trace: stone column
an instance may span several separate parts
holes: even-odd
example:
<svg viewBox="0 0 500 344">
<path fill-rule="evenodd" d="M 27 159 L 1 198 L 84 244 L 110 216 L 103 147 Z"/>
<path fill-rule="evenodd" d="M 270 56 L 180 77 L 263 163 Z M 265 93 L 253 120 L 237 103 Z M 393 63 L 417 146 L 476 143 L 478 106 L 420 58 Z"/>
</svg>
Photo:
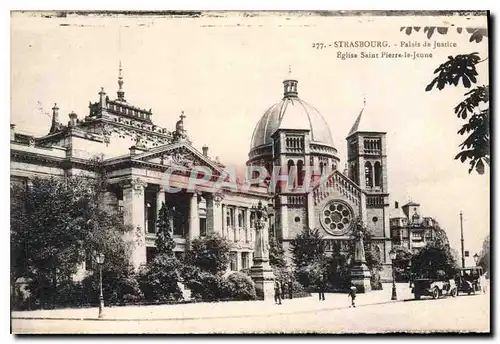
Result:
<svg viewBox="0 0 500 344">
<path fill-rule="evenodd" d="M 131 258 L 132 264 L 137 270 L 141 264 L 146 262 L 145 228 L 145 206 L 144 189 L 147 184 L 138 178 L 122 183 L 123 190 L 124 218 L 125 224 L 131 225 L 133 228 L 127 239 L 131 240 L 133 243 Z"/>
<path fill-rule="evenodd" d="M 158 214 L 160 210 L 163 202 L 165 202 L 165 188 L 162 186 L 160 186 L 157 195 L 157 212 Z"/>
<path fill-rule="evenodd" d="M 222 195 L 216 194 L 207 194 L 207 233 L 218 233 L 219 235 L 224 236 L 223 216 L 223 212 L 225 207 L 221 204 L 222 199 Z"/>
<path fill-rule="evenodd" d="M 269 230 L 268 232 L 269 227 L 267 213 L 265 208 L 263 208 L 261 202 L 259 202 L 259 207 L 256 211 L 257 213 L 256 228 L 255 247 L 253 257 L 253 264 L 250 270 L 250 274 L 255 284 L 257 296 L 259 299 L 266 300 L 272 299 L 274 294 L 274 281 L 275 277 L 269 262 Z"/>
<path fill-rule="evenodd" d="M 251 236 L 250 219 L 250 210 L 248 207 L 245 211 L 245 242 L 251 242 L 252 234 Z"/>
<path fill-rule="evenodd" d="M 227 240 L 227 208 L 225 204 L 221 204 L 222 214 L 222 237 L 226 238 Z"/>
<path fill-rule="evenodd" d="M 233 216 L 233 241 L 236 242 L 238 241 L 238 208 L 236 207 L 234 207 Z"/>
<path fill-rule="evenodd" d="M 199 214 L 198 205 L 198 193 L 189 194 L 189 221 L 188 244 L 189 248 L 192 241 L 200 236 Z"/>
</svg>

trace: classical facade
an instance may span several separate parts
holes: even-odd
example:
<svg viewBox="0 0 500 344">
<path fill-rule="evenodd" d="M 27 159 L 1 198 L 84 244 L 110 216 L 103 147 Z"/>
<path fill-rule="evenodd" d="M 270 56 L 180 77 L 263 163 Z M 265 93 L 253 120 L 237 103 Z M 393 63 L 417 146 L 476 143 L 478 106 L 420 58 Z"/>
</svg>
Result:
<svg viewBox="0 0 500 344">
<path fill-rule="evenodd" d="M 197 237 L 215 231 L 232 242 L 231 270 L 250 268 L 252 264 L 255 236 L 255 207 L 259 201 L 268 206 L 270 230 L 283 240 L 286 252 L 291 240 L 304 228 L 319 228 L 330 248 L 334 240 L 346 244 L 352 237 L 352 223 L 359 216 L 373 232 L 375 245 L 384 265 L 382 277 L 389 279 L 391 274 L 389 252 L 391 248 L 387 175 L 386 134 L 368 126 L 370 115 L 365 107 L 361 111 L 347 136 L 348 156 L 344 171 L 339 171 L 340 160 L 328 124 L 318 110 L 298 97 L 298 81 L 290 76 L 284 83 L 284 97 L 266 111 L 254 129 L 247 163 L 248 167 L 264 169 L 268 175 L 262 181 L 253 182 L 255 175 L 246 176 L 253 181 L 244 187 L 232 187 L 218 182 L 226 179 L 224 165 L 209 156 L 206 145 L 201 152 L 194 148 L 185 127 L 186 116 L 182 113 L 174 128 L 161 128 L 155 124 L 153 112 L 133 105 L 126 99 L 120 74 L 117 96 L 114 100 L 101 88 L 96 102 L 89 102 L 89 113 L 82 118 L 74 113 L 68 114 L 69 120 L 64 123 L 57 105 L 52 108 L 52 124 L 46 136 L 34 137 L 16 133 L 15 125 L 11 125 L 11 179 L 26 180 L 35 176 L 61 176 L 88 173 L 91 159 L 97 155 L 102 155 L 109 177 L 108 206 L 124 210 L 124 221 L 133 226 L 140 238 L 133 252 L 132 260 L 136 268 L 153 257 L 157 214 L 162 201 L 172 210 L 171 223 L 179 254 L 189 249 L 190 242 Z M 209 176 L 204 183 L 192 183 L 193 175 L 198 175 L 201 167 Z"/>
<path fill-rule="evenodd" d="M 390 221 L 391 235 L 393 245 L 396 245 L 404 248 L 413 253 L 417 252 L 428 243 L 434 241 L 442 229 L 434 218 L 421 215 L 420 204 L 410 201 L 409 202 L 400 207 L 398 202 L 395 202 L 394 207 L 391 211 Z"/>
</svg>

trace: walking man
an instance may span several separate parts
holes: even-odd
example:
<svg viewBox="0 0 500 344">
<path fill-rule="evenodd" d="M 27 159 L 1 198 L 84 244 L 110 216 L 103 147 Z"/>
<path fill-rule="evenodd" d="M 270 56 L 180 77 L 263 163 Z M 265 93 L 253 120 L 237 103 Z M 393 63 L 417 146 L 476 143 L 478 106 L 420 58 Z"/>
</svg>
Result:
<svg viewBox="0 0 500 344">
<path fill-rule="evenodd" d="M 324 275 L 323 274 L 320 278 L 319 285 L 319 294 L 318 292 L 319 297 L 319 301 L 324 301 L 325 299 L 325 294 L 324 294 L 326 287 L 326 279 Z"/>
<path fill-rule="evenodd" d="M 276 279 L 275 282 L 274 286 L 275 298 L 275 303 L 279 305 L 283 304 L 282 303 L 281 299 L 282 297 L 282 288 L 281 283 L 280 281 Z"/>
<path fill-rule="evenodd" d="M 357 289 L 356 288 L 354 285 L 351 285 L 350 290 L 348 295 L 348 299 L 350 296 L 351 300 L 351 305 L 348 307 L 354 307 L 355 309 L 356 305 L 355 306 L 356 293 Z"/>
</svg>

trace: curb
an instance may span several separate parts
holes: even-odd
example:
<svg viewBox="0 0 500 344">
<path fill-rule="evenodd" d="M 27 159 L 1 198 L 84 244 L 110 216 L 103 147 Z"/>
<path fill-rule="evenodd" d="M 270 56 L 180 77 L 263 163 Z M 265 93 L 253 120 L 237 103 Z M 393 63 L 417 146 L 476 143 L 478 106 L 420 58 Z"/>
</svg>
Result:
<svg viewBox="0 0 500 344">
<path fill-rule="evenodd" d="M 131 321 L 163 321 L 202 320 L 225 319 L 250 318 L 267 317 L 271 316 L 286 315 L 302 314 L 316 312 L 322 312 L 336 310 L 348 309 L 351 307 L 343 306 L 341 307 L 333 307 L 310 310 L 306 310 L 291 312 L 281 312 L 266 314 L 243 314 L 238 315 L 198 317 L 156 318 L 90 318 L 86 317 L 78 318 L 50 317 L 11 317 L 12 320 L 47 320 L 80 321 L 106 321 L 110 322 Z M 386 304 L 410 301 L 407 299 L 403 299 L 401 300 L 391 300 L 359 305 L 356 308 Z"/>
</svg>

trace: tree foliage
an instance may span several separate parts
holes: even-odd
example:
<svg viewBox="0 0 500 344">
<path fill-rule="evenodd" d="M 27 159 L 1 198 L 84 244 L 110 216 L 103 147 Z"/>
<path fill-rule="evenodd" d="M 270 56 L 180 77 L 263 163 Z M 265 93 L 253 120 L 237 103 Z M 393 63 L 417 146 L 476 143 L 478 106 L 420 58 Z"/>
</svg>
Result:
<svg viewBox="0 0 500 344">
<path fill-rule="evenodd" d="M 436 278 L 440 277 L 439 275 L 444 273 L 444 277 L 449 278 L 453 278 L 457 272 L 458 266 L 456 261 L 452 253 L 449 245 L 440 240 L 437 240 L 429 243 L 416 253 L 412 259 L 412 266 L 411 264 L 412 273 L 417 277 Z"/>
<path fill-rule="evenodd" d="M 298 269 L 323 260 L 325 256 L 325 243 L 319 229 L 305 229 L 293 239 L 290 244 L 290 251 L 292 254 L 292 259 L 294 264 Z"/>
<path fill-rule="evenodd" d="M 272 235 L 270 235 L 269 238 L 269 247 L 270 245 L 269 254 L 269 262 L 271 266 L 275 267 L 279 267 L 283 268 L 286 267 L 286 261 L 285 259 L 283 246 L 281 242 Z"/>
<path fill-rule="evenodd" d="M 479 255 L 479 259 L 478 266 L 481 266 L 485 272 L 489 272 L 490 270 L 490 235 L 488 235 L 484 240 L 483 242 L 482 249 Z"/>
<path fill-rule="evenodd" d="M 489 85 L 479 85 L 464 94 L 465 98 L 454 109 L 455 114 L 460 118 L 467 121 L 458 132 L 459 135 L 467 135 L 466 139 L 460 144 L 460 152 L 454 157 L 463 163 L 469 160 L 469 173 L 475 169 L 479 174 L 483 174 L 485 170 L 485 165 L 490 165 L 490 122 L 489 99 Z M 472 53 L 451 56 L 434 71 L 435 77 L 427 86 L 425 90 L 430 91 L 435 87 L 439 90 L 443 90 L 446 85 L 456 87 L 462 84 L 467 90 L 477 83 L 477 74 L 476 66 L 488 58 L 482 59 L 476 51 Z M 465 32 L 470 34 L 469 42 L 479 43 L 488 37 L 488 30 L 484 28 L 466 28 Z M 435 32 L 444 35 L 448 33 L 448 27 L 438 27 L 430 26 L 423 29 L 429 39 L 433 36 Z M 419 32 L 421 27 L 400 27 L 408 36 L 414 31 Z M 455 28 L 460 35 L 463 31 L 462 26 Z"/>
<path fill-rule="evenodd" d="M 191 243 L 191 249 L 186 254 L 186 258 L 185 260 L 187 265 L 198 267 L 203 271 L 215 274 L 225 272 L 230 262 L 229 254 L 230 252 L 230 243 L 225 239 L 216 233 L 212 233 L 204 237 L 194 239 Z"/>
<path fill-rule="evenodd" d="M 155 242 L 156 246 L 156 253 L 153 259 L 147 264 L 141 268 L 139 275 L 139 281 L 146 300 L 150 302 L 167 302 L 176 301 L 182 299 L 182 293 L 178 284 L 180 277 L 181 264 L 175 256 L 174 251 L 176 244 L 172 236 L 172 231 L 170 227 L 169 212 L 164 201 L 159 211 L 157 219 L 157 229 Z"/>
<path fill-rule="evenodd" d="M 54 304 L 59 285 L 72 283 L 73 276 L 88 255 L 95 256 L 95 252 L 101 252 L 106 256 L 103 272 L 121 274 L 129 268 L 128 258 L 130 253 L 130 242 L 124 241 L 124 235 L 132 229 L 123 223 L 122 217 L 118 210 L 106 206 L 104 201 L 108 186 L 106 172 L 101 158 L 96 158 L 91 161 L 91 174 L 62 177 L 33 178 L 29 184 L 13 182 L 11 186 L 11 254 L 12 266 L 11 270 L 12 284 L 22 277 L 28 281 L 31 294 L 42 304 Z"/>
</svg>

